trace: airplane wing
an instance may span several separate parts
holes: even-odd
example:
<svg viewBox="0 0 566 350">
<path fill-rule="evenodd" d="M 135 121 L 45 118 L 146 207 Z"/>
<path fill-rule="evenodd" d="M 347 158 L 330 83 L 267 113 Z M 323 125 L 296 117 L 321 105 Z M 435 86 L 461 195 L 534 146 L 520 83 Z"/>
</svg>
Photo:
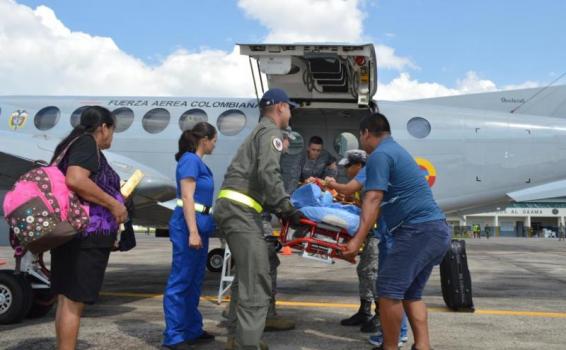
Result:
<svg viewBox="0 0 566 350">
<path fill-rule="evenodd" d="M 134 202 L 136 210 L 134 220 L 137 225 L 144 225 L 156 227 L 166 227 L 172 210 L 157 203 L 166 202 L 175 198 L 176 194 L 175 182 L 155 169 L 142 164 L 124 156 L 105 150 L 105 156 L 123 180 L 130 177 L 137 168 L 145 174 L 144 178 L 134 193 Z M 9 133 L 0 131 L 0 181 L 0 190 L 9 190 L 15 181 L 24 173 L 30 170 L 38 160 L 46 163 L 51 159 L 53 151 L 60 140 L 58 138 Z"/>
<path fill-rule="evenodd" d="M 545 184 L 531 187 L 521 190 L 509 193 L 506 195 L 513 200 L 518 202 L 539 200 L 555 198 L 566 197 L 566 180 L 557 181 Z"/>
<path fill-rule="evenodd" d="M 463 108 L 461 107 L 504 112 L 509 112 L 517 110 L 513 113 L 526 114 L 564 118 L 566 115 L 566 85 L 548 87 L 513 90 L 471 94 L 443 97 L 414 100 L 410 101 L 429 104 Z"/>
</svg>

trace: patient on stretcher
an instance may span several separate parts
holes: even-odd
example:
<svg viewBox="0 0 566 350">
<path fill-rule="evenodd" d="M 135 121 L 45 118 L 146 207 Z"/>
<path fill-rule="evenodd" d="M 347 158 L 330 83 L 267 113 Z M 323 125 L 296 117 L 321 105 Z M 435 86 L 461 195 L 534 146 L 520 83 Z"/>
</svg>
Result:
<svg viewBox="0 0 566 350">
<path fill-rule="evenodd" d="M 335 226 L 345 230 L 351 237 L 358 230 L 359 222 L 360 208 L 354 205 L 335 202 L 331 193 L 323 190 L 317 184 L 306 184 L 299 188 L 292 194 L 291 199 L 292 204 L 301 211 L 306 218 L 318 223 L 323 223 Z"/>
</svg>

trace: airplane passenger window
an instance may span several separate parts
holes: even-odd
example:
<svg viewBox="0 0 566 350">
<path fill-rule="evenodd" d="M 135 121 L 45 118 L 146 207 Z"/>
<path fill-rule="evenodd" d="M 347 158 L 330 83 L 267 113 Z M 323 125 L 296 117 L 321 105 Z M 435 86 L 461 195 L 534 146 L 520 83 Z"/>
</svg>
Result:
<svg viewBox="0 0 566 350">
<path fill-rule="evenodd" d="M 192 109 L 187 111 L 182 114 L 179 120 L 179 128 L 183 131 L 190 129 L 199 122 L 205 121 L 205 123 L 208 119 L 207 115 L 205 111 L 201 109 Z"/>
<path fill-rule="evenodd" d="M 130 108 L 122 107 L 114 110 L 111 114 L 116 122 L 115 128 L 115 132 L 119 132 L 118 133 L 126 131 L 132 124 L 134 119 L 134 113 Z"/>
<path fill-rule="evenodd" d="M 236 135 L 245 127 L 246 123 L 246 118 L 245 114 L 241 111 L 232 109 L 224 112 L 219 116 L 217 122 L 217 126 L 221 133 L 226 136 L 232 136 Z"/>
<path fill-rule="evenodd" d="M 42 109 L 35 115 L 34 122 L 35 125 L 38 130 L 48 130 L 54 127 L 57 123 L 60 117 L 60 109 L 54 106 L 50 106 Z"/>
<path fill-rule="evenodd" d="M 80 119 L 81 115 L 85 109 L 86 109 L 90 106 L 84 106 L 80 107 L 73 112 L 70 119 L 71 126 L 74 128 L 80 123 Z"/>
<path fill-rule="evenodd" d="M 143 129 L 152 134 L 156 134 L 164 130 L 168 125 L 170 121 L 170 115 L 169 111 L 163 108 L 156 108 L 147 112 L 144 116 L 142 120 Z"/>
<path fill-rule="evenodd" d="M 431 130 L 431 126 L 428 120 L 422 117 L 414 117 L 408 121 L 407 126 L 408 131 L 413 137 L 421 139 L 426 137 L 430 134 Z"/>
<path fill-rule="evenodd" d="M 337 153 L 343 157 L 348 150 L 358 149 L 359 145 L 358 138 L 353 134 L 349 132 L 342 132 L 335 138 L 334 143 L 334 148 Z"/>
<path fill-rule="evenodd" d="M 290 140 L 289 148 L 287 153 L 290 155 L 296 155 L 303 152 L 304 146 L 304 140 L 301 134 L 297 133 L 299 132 L 292 131 L 291 133 L 294 138 L 294 140 Z"/>
</svg>

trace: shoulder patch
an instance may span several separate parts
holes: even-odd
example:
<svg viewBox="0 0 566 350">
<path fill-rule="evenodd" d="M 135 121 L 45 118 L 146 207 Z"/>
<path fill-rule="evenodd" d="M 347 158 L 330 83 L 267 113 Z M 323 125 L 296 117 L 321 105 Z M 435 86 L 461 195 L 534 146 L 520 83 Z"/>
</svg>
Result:
<svg viewBox="0 0 566 350">
<path fill-rule="evenodd" d="M 283 149 L 283 143 L 281 139 L 277 137 L 274 137 L 272 140 L 272 145 L 276 151 L 281 152 Z"/>
</svg>

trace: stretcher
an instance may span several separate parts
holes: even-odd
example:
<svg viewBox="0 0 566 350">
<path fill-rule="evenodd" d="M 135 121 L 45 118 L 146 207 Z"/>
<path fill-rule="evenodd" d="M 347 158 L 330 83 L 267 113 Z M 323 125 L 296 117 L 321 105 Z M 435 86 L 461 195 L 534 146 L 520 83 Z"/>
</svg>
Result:
<svg viewBox="0 0 566 350">
<path fill-rule="evenodd" d="M 344 228 L 325 223 L 319 223 L 302 217 L 299 225 L 292 225 L 287 220 L 283 220 L 279 239 L 282 245 L 302 252 L 301 256 L 310 259 L 329 264 L 334 263 L 334 259 L 342 259 L 355 264 L 355 258 L 346 258 L 341 254 L 345 244 L 352 238 Z"/>
</svg>

